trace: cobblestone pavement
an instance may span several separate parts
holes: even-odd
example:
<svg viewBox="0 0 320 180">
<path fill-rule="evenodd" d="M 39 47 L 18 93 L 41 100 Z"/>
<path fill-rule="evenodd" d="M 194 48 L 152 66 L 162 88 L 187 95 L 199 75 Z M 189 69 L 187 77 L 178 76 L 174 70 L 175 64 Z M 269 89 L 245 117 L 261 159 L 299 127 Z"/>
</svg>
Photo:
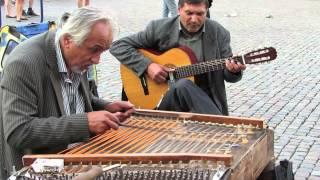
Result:
<svg viewBox="0 0 320 180">
<path fill-rule="evenodd" d="M 278 58 L 269 64 L 255 65 L 248 65 L 241 82 L 233 84 L 227 84 L 228 101 L 231 115 L 249 117 L 257 117 L 265 120 L 269 127 L 275 130 L 275 155 L 277 160 L 288 159 L 292 161 L 296 179 L 320 179 L 320 121 L 320 70 L 320 0 L 293 0 L 289 1 L 283 0 L 274 1 L 260 0 L 216 0 L 211 10 L 211 16 L 231 31 L 233 52 L 239 54 L 259 47 L 272 46 L 278 50 Z M 161 0 L 146 0 L 142 1 L 130 0 L 92 0 L 93 5 L 113 12 L 119 24 L 119 32 L 117 38 L 142 30 L 150 20 L 159 18 L 161 14 Z M 120 98 L 121 82 L 119 75 L 119 63 L 108 52 L 103 55 L 102 63 L 98 67 L 99 91 L 100 95 L 106 98 L 116 100 Z M 45 20 L 55 20 L 60 13 L 76 8 L 76 1 L 52 0 L 45 0 Z M 36 21 L 40 18 L 33 18 L 32 21 Z M 7 20 L 6 23 L 14 23 Z"/>
</svg>

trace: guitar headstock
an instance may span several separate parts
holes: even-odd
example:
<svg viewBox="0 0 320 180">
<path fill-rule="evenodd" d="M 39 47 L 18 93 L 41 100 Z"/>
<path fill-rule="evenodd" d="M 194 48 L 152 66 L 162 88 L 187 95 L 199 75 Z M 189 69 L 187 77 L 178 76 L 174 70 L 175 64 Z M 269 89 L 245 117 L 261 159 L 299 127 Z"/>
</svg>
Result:
<svg viewBox="0 0 320 180">
<path fill-rule="evenodd" d="M 276 49 L 272 47 L 267 47 L 269 48 L 264 48 L 252 51 L 243 55 L 243 58 L 239 58 L 239 56 L 235 58 L 235 59 L 240 61 L 241 63 L 245 62 L 245 64 L 253 64 L 265 62 L 271 61 L 275 59 L 276 59 L 277 55 Z"/>
</svg>

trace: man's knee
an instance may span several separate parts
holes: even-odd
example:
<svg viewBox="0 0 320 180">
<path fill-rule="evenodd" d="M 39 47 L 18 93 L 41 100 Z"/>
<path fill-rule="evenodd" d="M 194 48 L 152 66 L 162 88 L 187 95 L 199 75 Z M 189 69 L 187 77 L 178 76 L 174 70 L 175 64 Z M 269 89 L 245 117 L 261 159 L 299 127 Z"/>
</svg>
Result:
<svg viewBox="0 0 320 180">
<path fill-rule="evenodd" d="M 194 86 L 194 84 L 191 80 L 187 79 L 179 79 L 179 80 L 175 82 L 173 88 L 177 90 L 181 90 L 189 88 L 190 86 Z"/>
<path fill-rule="evenodd" d="M 175 83 L 171 90 L 177 95 L 179 96 L 184 95 L 190 94 L 192 91 L 193 93 L 196 85 L 190 80 L 188 79 L 181 79 L 176 82 Z"/>
</svg>

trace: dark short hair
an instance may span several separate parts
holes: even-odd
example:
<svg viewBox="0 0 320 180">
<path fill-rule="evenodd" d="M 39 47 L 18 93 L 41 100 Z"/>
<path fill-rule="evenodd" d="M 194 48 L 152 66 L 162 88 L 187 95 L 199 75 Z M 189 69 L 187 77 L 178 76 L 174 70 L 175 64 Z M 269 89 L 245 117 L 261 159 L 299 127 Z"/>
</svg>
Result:
<svg viewBox="0 0 320 180">
<path fill-rule="evenodd" d="M 178 5 L 179 8 L 182 8 L 183 7 L 185 3 L 190 4 L 199 4 L 204 3 L 206 6 L 207 9 L 209 7 L 209 3 L 208 0 L 179 0 Z"/>
</svg>

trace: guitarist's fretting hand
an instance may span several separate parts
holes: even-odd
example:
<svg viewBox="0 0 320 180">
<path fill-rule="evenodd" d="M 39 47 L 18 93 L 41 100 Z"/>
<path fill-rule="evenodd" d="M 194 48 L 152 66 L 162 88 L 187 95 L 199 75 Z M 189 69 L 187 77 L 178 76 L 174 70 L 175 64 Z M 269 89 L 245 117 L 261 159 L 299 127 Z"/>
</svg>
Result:
<svg viewBox="0 0 320 180">
<path fill-rule="evenodd" d="M 157 63 L 152 63 L 148 66 L 147 71 L 147 73 L 150 78 L 154 81 L 159 84 L 162 83 L 166 82 L 167 80 L 168 75 L 168 71 L 170 71 L 170 69 L 162 65 L 156 64 Z"/>
<path fill-rule="evenodd" d="M 229 71 L 233 73 L 237 73 L 241 71 L 247 69 L 245 68 L 247 67 L 239 62 L 237 62 L 233 60 L 227 60 L 226 63 L 226 69 Z"/>
</svg>

